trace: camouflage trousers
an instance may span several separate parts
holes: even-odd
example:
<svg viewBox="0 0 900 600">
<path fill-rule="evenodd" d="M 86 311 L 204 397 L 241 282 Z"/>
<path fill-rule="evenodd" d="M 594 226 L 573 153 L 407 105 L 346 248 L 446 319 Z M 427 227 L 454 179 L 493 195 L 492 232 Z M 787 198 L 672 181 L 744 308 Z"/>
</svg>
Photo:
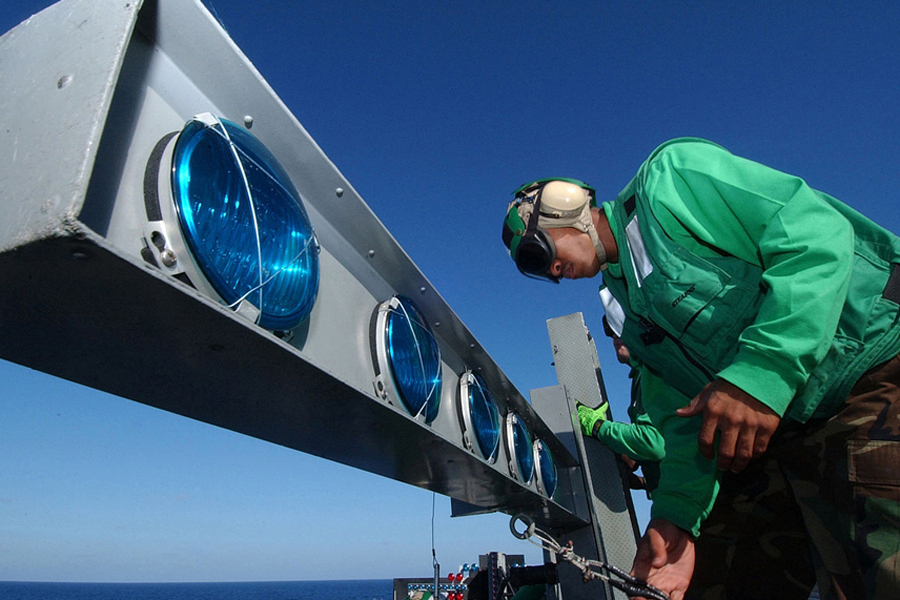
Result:
<svg viewBox="0 0 900 600">
<path fill-rule="evenodd" d="M 900 600 L 900 356 L 865 373 L 853 388 L 847 400 L 832 418 L 802 424 L 783 423 L 766 453 L 740 474 L 724 473 L 714 509 L 704 524 L 696 544 L 697 564 L 687 600 L 805 600 L 816 581 L 822 599 L 859 600 Z"/>
</svg>

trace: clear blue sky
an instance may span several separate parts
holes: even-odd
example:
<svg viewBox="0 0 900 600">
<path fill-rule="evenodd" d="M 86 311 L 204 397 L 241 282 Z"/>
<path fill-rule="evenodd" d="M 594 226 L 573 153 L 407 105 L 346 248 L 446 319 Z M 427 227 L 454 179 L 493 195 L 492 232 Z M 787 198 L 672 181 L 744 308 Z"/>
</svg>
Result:
<svg viewBox="0 0 900 600">
<path fill-rule="evenodd" d="M 546 1 L 425 3 L 407 0 L 380 2 L 206 0 L 242 49 L 521 391 L 556 384 L 544 320 L 582 310 L 591 329 L 600 334 L 597 281 L 544 285 L 518 276 L 499 239 L 500 221 L 513 189 L 528 180 L 554 175 L 576 177 L 594 184 L 601 199 L 613 198 L 656 144 L 681 134 L 707 137 L 742 155 L 797 174 L 896 232 L 900 227 L 895 180 L 900 156 L 900 4 L 894 1 L 846 2 L 550 2 Z M 0 362 L 0 580 L 143 581 L 386 578 L 430 573 L 432 494 Z M 540 553 L 509 536 L 506 516 L 449 519 L 449 500 L 438 496 L 435 526 L 437 556 L 445 572 L 490 550 L 524 553 L 535 563 Z M 601 360 L 615 413 L 624 417 L 628 391 L 626 375 L 601 337 Z M 0 30 L 5 31 L 49 2 L 9 0 L 0 4 Z"/>
</svg>

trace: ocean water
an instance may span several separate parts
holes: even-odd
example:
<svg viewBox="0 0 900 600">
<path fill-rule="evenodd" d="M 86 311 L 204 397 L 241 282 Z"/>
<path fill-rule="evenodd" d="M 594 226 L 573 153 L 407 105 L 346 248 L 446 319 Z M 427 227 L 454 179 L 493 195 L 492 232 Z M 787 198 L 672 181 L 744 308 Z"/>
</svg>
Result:
<svg viewBox="0 0 900 600">
<path fill-rule="evenodd" d="M 0 599 L 5 600 L 393 600 L 393 583 L 391 579 L 369 580 L 221 583 L 54 583 L 32 582 L 0 582 Z"/>
</svg>

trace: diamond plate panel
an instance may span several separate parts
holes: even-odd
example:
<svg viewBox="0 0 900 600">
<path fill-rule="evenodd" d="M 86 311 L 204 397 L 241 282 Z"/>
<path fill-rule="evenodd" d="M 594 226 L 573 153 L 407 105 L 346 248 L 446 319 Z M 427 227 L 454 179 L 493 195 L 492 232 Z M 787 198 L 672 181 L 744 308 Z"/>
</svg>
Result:
<svg viewBox="0 0 900 600">
<path fill-rule="evenodd" d="M 630 568 L 636 549 L 636 533 L 633 509 L 619 473 L 615 457 L 603 444 L 582 441 L 580 428 L 575 427 L 578 450 L 581 455 L 589 508 L 594 526 L 594 533 L 602 560 L 626 569 Z M 569 411 L 574 414 L 576 401 L 595 407 L 606 397 L 596 347 L 580 312 L 548 320 L 548 326 L 558 381 L 565 388 Z M 616 598 L 627 598 L 621 592 L 614 590 Z"/>
</svg>

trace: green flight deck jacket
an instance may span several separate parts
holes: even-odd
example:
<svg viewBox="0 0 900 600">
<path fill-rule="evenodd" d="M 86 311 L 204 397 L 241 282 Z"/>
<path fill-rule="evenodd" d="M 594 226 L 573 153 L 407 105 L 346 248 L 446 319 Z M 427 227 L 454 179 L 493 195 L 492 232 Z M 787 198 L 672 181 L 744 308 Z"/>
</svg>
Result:
<svg viewBox="0 0 900 600">
<path fill-rule="evenodd" d="M 725 379 L 761 401 L 785 419 L 801 422 L 832 415 L 864 372 L 900 353 L 900 325 L 897 302 L 900 297 L 900 239 L 839 201 L 808 186 L 803 180 L 737 156 L 708 141 L 685 137 L 664 143 L 650 156 L 615 201 L 602 205 L 618 245 L 619 258 L 603 274 L 608 321 L 634 356 L 676 392 L 645 399 L 645 409 L 665 439 L 666 457 L 661 464 L 662 480 L 654 496 L 653 516 L 664 518 L 697 535 L 700 522 L 709 514 L 717 491 L 717 468 L 696 451 L 701 418 L 682 419 L 673 412 L 715 378 Z"/>
</svg>

